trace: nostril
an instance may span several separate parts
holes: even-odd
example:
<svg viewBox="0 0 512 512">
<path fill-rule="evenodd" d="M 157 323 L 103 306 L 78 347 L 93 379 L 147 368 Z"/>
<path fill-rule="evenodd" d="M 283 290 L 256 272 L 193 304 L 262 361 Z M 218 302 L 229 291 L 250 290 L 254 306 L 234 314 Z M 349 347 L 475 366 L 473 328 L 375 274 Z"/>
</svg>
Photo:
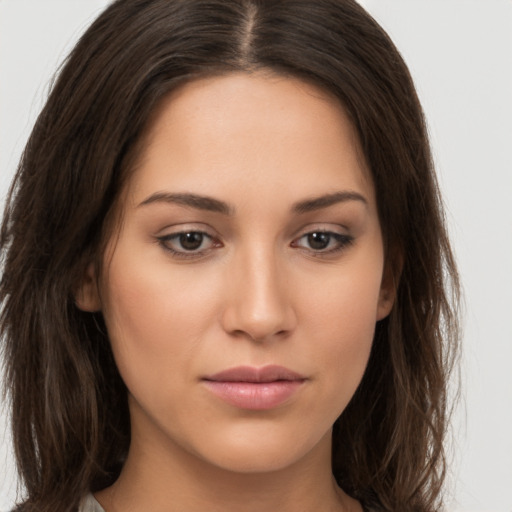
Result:
<svg viewBox="0 0 512 512">
<path fill-rule="evenodd" d="M 279 327 L 275 328 L 272 326 L 259 324 L 247 325 L 243 328 L 230 329 L 226 324 L 223 329 L 234 338 L 245 339 L 253 342 L 262 343 L 284 339 L 290 335 L 293 330 L 293 326 L 290 322 L 288 328 Z"/>
<path fill-rule="evenodd" d="M 236 261 L 231 268 L 231 278 L 226 290 L 225 299 L 223 303 L 222 324 L 223 329 L 232 336 L 258 342 L 284 338 L 295 328 L 296 320 L 293 304 L 293 298 L 283 280 L 285 273 L 279 262 L 275 258 L 274 252 L 268 253 L 268 247 L 257 246 L 253 245 L 240 253 Z"/>
</svg>

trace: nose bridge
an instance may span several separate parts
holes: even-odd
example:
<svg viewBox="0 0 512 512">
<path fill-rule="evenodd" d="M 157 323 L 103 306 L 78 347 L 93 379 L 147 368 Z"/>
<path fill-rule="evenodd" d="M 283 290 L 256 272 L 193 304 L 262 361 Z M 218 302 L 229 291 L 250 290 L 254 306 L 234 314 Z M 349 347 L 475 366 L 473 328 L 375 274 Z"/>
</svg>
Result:
<svg viewBox="0 0 512 512">
<path fill-rule="evenodd" d="M 282 334 L 292 329 L 294 324 L 294 314 L 287 287 L 285 269 L 275 248 L 270 244 L 253 244 L 237 252 L 235 264 L 236 268 L 231 285 L 231 291 L 226 312 L 226 328 L 231 332 L 243 333 L 254 340 L 265 340 L 277 334 Z"/>
</svg>

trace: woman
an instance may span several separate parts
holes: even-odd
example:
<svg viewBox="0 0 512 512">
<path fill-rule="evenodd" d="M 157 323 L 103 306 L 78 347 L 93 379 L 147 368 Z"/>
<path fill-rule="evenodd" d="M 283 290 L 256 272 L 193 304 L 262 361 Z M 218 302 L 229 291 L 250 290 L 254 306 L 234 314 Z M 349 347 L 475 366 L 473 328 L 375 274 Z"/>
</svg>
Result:
<svg viewBox="0 0 512 512">
<path fill-rule="evenodd" d="M 17 511 L 234 510 L 438 511 L 445 468 L 443 444 L 447 416 L 446 383 L 457 341 L 457 276 L 446 233 L 421 109 L 405 64 L 381 27 L 354 1 L 209 1 L 121 0 L 113 3 L 91 26 L 70 55 L 37 122 L 20 164 L 2 224 L 1 247 L 5 267 L 0 290 L 7 387 L 11 395 L 15 452 L 27 494 Z"/>
</svg>

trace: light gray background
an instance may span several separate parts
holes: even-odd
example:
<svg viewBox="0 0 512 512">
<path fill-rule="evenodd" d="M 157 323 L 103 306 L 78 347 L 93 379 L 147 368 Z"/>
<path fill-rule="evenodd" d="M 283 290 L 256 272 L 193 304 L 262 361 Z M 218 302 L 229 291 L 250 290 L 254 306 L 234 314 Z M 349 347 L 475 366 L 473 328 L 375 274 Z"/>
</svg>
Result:
<svg viewBox="0 0 512 512">
<path fill-rule="evenodd" d="M 360 0 L 388 31 L 409 64 L 428 118 L 440 180 L 444 193 L 450 227 L 465 289 L 466 304 L 462 378 L 464 399 L 455 416 L 450 502 L 449 510 L 455 512 L 512 512 L 512 209 L 510 205 L 512 198 L 512 0 Z M 46 95 L 50 78 L 79 35 L 108 2 L 104 0 L 0 0 L 0 207 L 27 136 Z M 8 510 L 14 501 L 16 486 L 5 411 L 0 416 L 0 510 Z"/>
</svg>

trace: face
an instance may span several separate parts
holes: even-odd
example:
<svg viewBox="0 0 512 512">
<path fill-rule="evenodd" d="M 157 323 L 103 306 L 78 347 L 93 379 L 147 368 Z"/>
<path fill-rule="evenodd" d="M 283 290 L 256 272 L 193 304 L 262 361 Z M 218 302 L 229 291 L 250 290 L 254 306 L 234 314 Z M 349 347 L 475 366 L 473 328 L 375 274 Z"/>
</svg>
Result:
<svg viewBox="0 0 512 512">
<path fill-rule="evenodd" d="M 329 454 L 331 426 L 349 402 L 362 378 L 369 356 L 376 321 L 390 313 L 392 293 L 386 285 L 382 239 L 372 182 L 363 160 L 353 128 L 340 105 L 320 90 L 294 79 L 258 74 L 236 74 L 194 81 L 173 92 L 160 107 L 149 130 L 140 159 L 123 195 L 122 225 L 109 244 L 99 291 L 94 288 L 94 271 L 90 269 L 78 301 L 82 309 L 102 309 L 116 361 L 129 393 L 133 443 L 178 452 L 216 467 L 242 472 L 275 470 L 297 463 L 318 450 Z"/>
</svg>

